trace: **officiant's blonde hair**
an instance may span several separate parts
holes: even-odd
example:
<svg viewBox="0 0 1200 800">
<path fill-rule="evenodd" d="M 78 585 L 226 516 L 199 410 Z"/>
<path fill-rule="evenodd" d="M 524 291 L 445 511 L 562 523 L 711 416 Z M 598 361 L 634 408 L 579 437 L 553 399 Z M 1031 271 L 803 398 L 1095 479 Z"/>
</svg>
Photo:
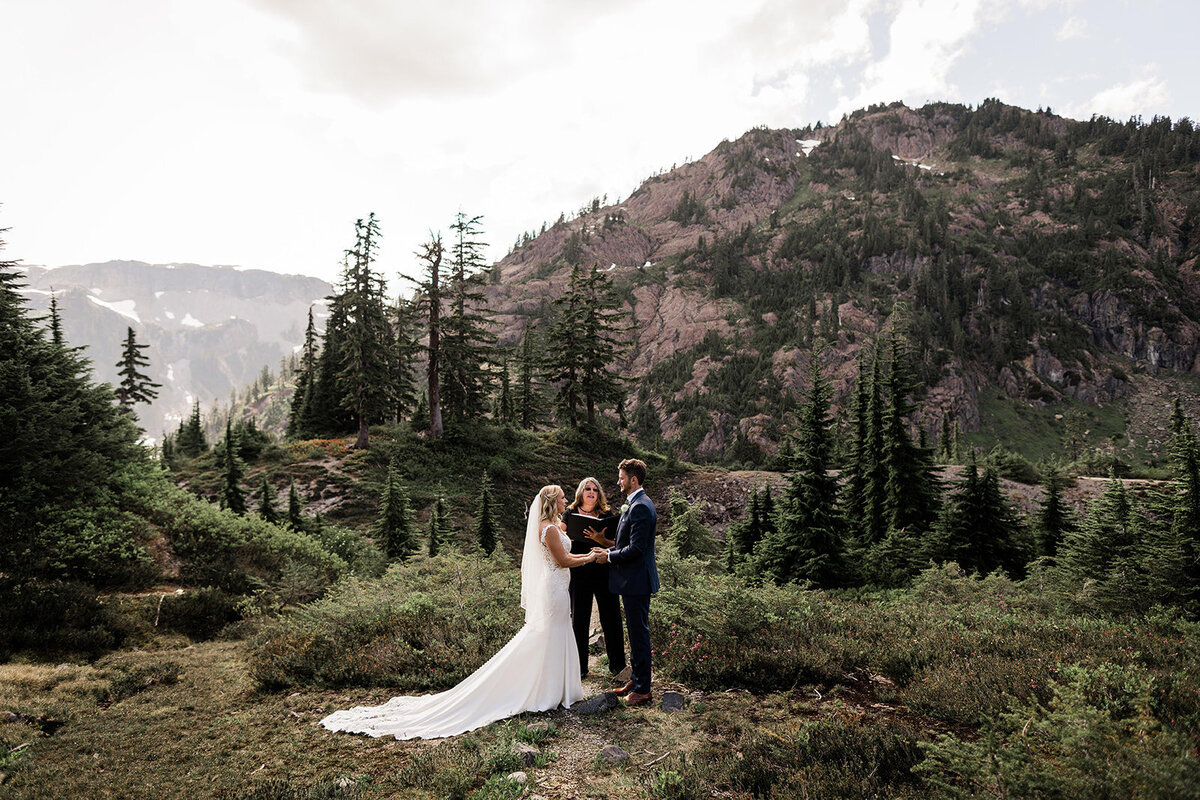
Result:
<svg viewBox="0 0 1200 800">
<path fill-rule="evenodd" d="M 539 519 L 545 521 L 551 521 L 557 523 L 559 520 L 559 516 L 557 504 L 557 498 L 560 494 L 565 497 L 565 493 L 560 485 L 546 485 L 539 491 Z"/>
<path fill-rule="evenodd" d="M 582 505 L 584 489 L 589 482 L 594 484 L 599 496 L 595 510 L 602 513 L 609 510 L 609 505 L 604 491 L 600 482 L 595 477 L 586 477 L 580 481 L 576 490 L 574 499 L 568 508 L 572 510 L 579 509 Z"/>
</svg>

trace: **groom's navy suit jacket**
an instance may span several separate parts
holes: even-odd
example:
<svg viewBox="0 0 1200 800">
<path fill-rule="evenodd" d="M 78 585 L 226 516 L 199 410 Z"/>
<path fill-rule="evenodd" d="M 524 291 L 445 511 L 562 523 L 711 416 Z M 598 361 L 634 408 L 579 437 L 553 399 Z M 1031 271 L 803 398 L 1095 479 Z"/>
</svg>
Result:
<svg viewBox="0 0 1200 800">
<path fill-rule="evenodd" d="M 657 516 L 655 507 L 643 490 L 638 492 L 630 503 L 627 513 L 619 520 L 614 547 L 609 552 L 610 569 L 609 574 L 610 592 L 623 595 L 649 595 L 660 590 L 655 557 L 655 539 Z"/>
</svg>

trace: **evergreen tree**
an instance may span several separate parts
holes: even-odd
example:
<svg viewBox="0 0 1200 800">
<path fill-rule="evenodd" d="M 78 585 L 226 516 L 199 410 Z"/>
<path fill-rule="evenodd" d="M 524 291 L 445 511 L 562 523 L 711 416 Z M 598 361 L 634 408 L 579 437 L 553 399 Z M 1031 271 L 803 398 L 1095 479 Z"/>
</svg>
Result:
<svg viewBox="0 0 1200 800">
<path fill-rule="evenodd" d="M 553 301 L 556 313 L 547 344 L 546 374 L 549 382 L 554 388 L 553 402 L 558 420 L 574 427 L 579 424 L 580 388 L 580 371 L 584 353 L 582 337 L 582 326 L 585 298 L 581 288 L 583 274 L 580 265 L 574 264 L 566 291 Z"/>
<path fill-rule="evenodd" d="M 500 384 L 500 390 L 496 406 L 497 417 L 500 422 L 510 426 L 516 424 L 516 411 L 512 392 L 509 365 L 506 357 L 501 363 L 499 368 Z"/>
<path fill-rule="evenodd" d="M 239 515 L 244 515 L 247 510 L 245 499 L 245 491 L 241 486 L 245 469 L 244 464 L 238 453 L 238 446 L 237 435 L 230 422 L 227 422 L 222 461 L 224 473 L 224 479 L 221 506 Z"/>
<path fill-rule="evenodd" d="M 381 236 L 378 224 L 372 212 L 365 221 L 356 220 L 356 245 L 347 254 L 348 269 L 343 274 L 339 302 L 345 310 L 347 322 L 342 340 L 337 379 L 341 389 L 340 404 L 343 409 L 352 412 L 358 423 L 358 434 L 354 447 L 361 450 L 369 448 L 369 425 L 372 420 L 381 420 L 389 417 L 394 408 L 393 373 L 395 355 L 392 329 L 386 308 L 384 281 L 372 269 Z"/>
<path fill-rule="evenodd" d="M 127 327 L 127 335 L 125 340 L 121 359 L 116 365 L 119 369 L 120 382 L 116 391 L 118 402 L 126 412 L 131 413 L 135 403 L 149 403 L 158 396 L 156 389 L 162 385 L 150 380 L 148 376 L 138 370 L 149 365 L 149 361 L 142 352 L 150 346 L 143 344 L 137 344 L 133 327 Z"/>
<path fill-rule="evenodd" d="M 674 488 L 670 493 L 668 501 L 671 513 L 668 531 L 668 539 L 674 546 L 680 555 L 701 558 L 709 558 L 718 554 L 719 549 L 706 526 L 701 523 L 700 518 L 704 506 L 703 502 L 691 502 Z"/>
<path fill-rule="evenodd" d="M 942 488 L 933 474 L 933 457 L 927 448 L 913 443 L 906 426 L 906 420 L 916 409 L 910 397 L 917 385 L 909 365 L 907 346 L 898 335 L 891 339 L 890 367 L 887 385 L 887 409 L 884 422 L 883 449 L 886 478 L 885 486 L 887 522 L 891 528 L 908 530 L 916 536 L 928 530 L 937 518 Z"/>
<path fill-rule="evenodd" d="M 0 432 L 0 573 L 12 580 L 49 574 L 57 557 L 58 541 L 46 538 L 48 516 L 76 506 L 95 506 L 110 489 L 110 484 L 130 466 L 142 463 L 148 454 L 137 443 L 139 433 L 127 414 L 120 412 L 110 386 L 93 383 L 90 363 L 74 349 L 57 345 L 28 314 L 16 262 L 0 259 Z"/>
<path fill-rule="evenodd" d="M 939 459 L 944 464 L 950 464 L 953 460 L 953 450 L 954 446 L 953 437 L 953 431 L 951 425 L 951 415 L 948 411 L 944 411 L 942 415 L 939 439 Z"/>
<path fill-rule="evenodd" d="M 1059 563 L 1063 573 L 1073 584 L 1080 584 L 1087 580 L 1105 580 L 1115 562 L 1131 560 L 1137 538 L 1131 514 L 1131 504 L 1123 483 L 1111 472 L 1109 482 L 1101 496 L 1090 505 L 1083 523 L 1066 537 L 1060 550 Z"/>
<path fill-rule="evenodd" d="M 1036 514 L 1036 530 L 1040 554 L 1051 559 L 1056 558 L 1060 546 L 1067 536 L 1077 528 L 1073 513 L 1063 499 L 1064 478 L 1057 468 L 1051 466 L 1047 470 L 1043 485 L 1044 494 Z"/>
<path fill-rule="evenodd" d="M 176 436 L 175 448 L 187 458 L 194 458 L 207 451 L 209 447 L 204 431 L 204 427 L 200 411 L 199 400 L 195 400 L 191 414 L 186 421 L 181 422 L 180 428 Z"/>
<path fill-rule="evenodd" d="M 56 294 L 52 291 L 49 304 L 50 324 L 51 342 L 58 347 L 65 347 L 65 341 L 57 301 Z"/>
<path fill-rule="evenodd" d="M 411 418 L 411 426 L 414 431 L 427 431 L 430 427 L 430 420 L 429 405 L 426 393 L 422 392 L 419 396 Z"/>
<path fill-rule="evenodd" d="M 573 267 L 566 291 L 553 302 L 558 312 L 552 327 L 547 355 L 549 376 L 556 389 L 555 402 L 560 420 L 574 426 L 579 424 L 579 405 L 585 406 L 588 425 L 595 425 L 597 406 L 617 405 L 624 397 L 624 388 L 613 366 L 626 348 L 624 320 L 629 314 L 621 310 L 621 303 L 606 275 L 595 264 L 586 272 L 577 265 Z"/>
<path fill-rule="evenodd" d="M 424 346 L 420 344 L 421 330 L 421 313 L 418 301 L 398 298 L 393 310 L 395 352 L 392 382 L 396 406 L 395 415 L 397 420 L 408 419 L 413 420 L 417 410 L 418 400 L 416 366 Z M 426 421 L 423 426 L 428 427 L 426 405 Z M 420 427 L 413 421 L 414 429 Z"/>
<path fill-rule="evenodd" d="M 1189 575 L 1193 583 L 1200 583 L 1200 447 L 1191 421 L 1182 410 L 1180 399 L 1175 397 L 1171 421 L 1172 438 L 1169 451 L 1179 489 L 1172 513 L 1172 527 L 1184 550 L 1184 557 L 1189 565 Z"/>
<path fill-rule="evenodd" d="M 498 525 L 495 518 L 494 500 L 492 494 L 492 485 L 488 474 L 485 470 L 482 476 L 480 487 L 480 498 L 476 518 L 476 538 L 482 549 L 490 556 L 495 550 L 498 542 Z"/>
<path fill-rule="evenodd" d="M 428 408 L 430 437 L 436 439 L 444 436 L 444 426 L 442 417 L 440 363 L 442 350 L 441 339 L 441 309 L 444 298 L 441 277 L 444 248 L 440 234 L 432 234 L 430 240 L 423 244 L 419 257 L 424 263 L 425 278 L 418 282 L 417 304 L 427 317 L 428 324 L 427 365 L 427 391 L 425 397 Z"/>
<path fill-rule="evenodd" d="M 872 443 L 870 407 L 871 399 L 871 382 L 868 377 L 865 356 L 860 352 L 858 363 L 858 379 L 856 383 L 852 411 L 853 442 L 847 467 L 847 474 L 843 495 L 844 515 L 853 527 L 860 549 L 870 543 L 869 527 L 866 523 L 868 500 L 867 488 L 879 454 L 873 451 Z M 789 462 L 793 456 L 789 452 Z"/>
<path fill-rule="evenodd" d="M 617 406 L 623 402 L 625 395 L 624 385 L 620 375 L 614 367 L 628 348 L 626 321 L 630 313 L 621 310 L 622 303 L 606 273 L 594 262 L 581 287 L 584 298 L 581 320 L 582 358 L 580 365 L 580 392 L 586 407 L 588 425 L 595 425 L 597 407 Z"/>
<path fill-rule="evenodd" d="M 449 280 L 446 292 L 447 309 L 442 321 L 441 354 L 441 401 L 447 418 L 459 423 L 480 418 L 486 412 L 487 400 L 492 391 L 493 377 L 489 364 L 496 335 L 489 329 L 496 323 L 481 311 L 486 308 L 486 299 L 482 289 L 485 265 L 480 216 L 468 217 L 460 211 L 451 227 L 453 234 Z"/>
<path fill-rule="evenodd" d="M 934 562 L 955 561 L 965 570 L 986 574 L 1001 568 L 1018 575 L 1028 555 L 1023 546 L 1018 523 L 1014 514 L 1000 492 L 998 479 L 993 471 L 987 469 L 981 477 L 973 455 L 970 454 L 965 475 L 957 490 L 943 510 L 937 524 L 926 541 L 923 555 Z"/>
<path fill-rule="evenodd" d="M 418 544 L 413 527 L 413 517 L 407 494 L 401 481 L 398 457 L 393 457 L 389 467 L 387 482 L 381 499 L 379 515 L 372 530 L 373 538 L 381 544 L 389 559 L 404 560 L 417 551 Z M 436 555 L 436 546 L 431 538 L 431 555 Z"/>
<path fill-rule="evenodd" d="M 428 528 L 428 553 L 430 557 L 436 556 L 440 550 L 441 546 L 451 540 L 455 532 L 449 518 L 449 514 L 444 496 L 439 492 L 430 508 L 430 520 Z"/>
<path fill-rule="evenodd" d="M 802 414 L 796 451 L 792 461 L 796 470 L 788 475 L 788 485 L 775 516 L 775 529 L 760 542 L 755 554 L 755 562 L 762 574 L 780 583 L 806 581 L 822 587 L 837 586 L 845 580 L 844 545 L 842 534 L 845 524 L 839 513 L 837 479 L 830 475 L 830 402 L 832 391 L 821 371 L 825 343 L 817 343 L 812 350 L 809 368 L 811 386 Z"/>
<path fill-rule="evenodd" d="M 530 430 L 536 427 L 541 413 L 540 387 L 538 381 L 539 368 L 536 358 L 535 336 L 531 324 L 527 321 L 522 337 L 518 358 L 518 372 L 516 406 L 516 412 L 519 423 L 523 429 Z"/>
<path fill-rule="evenodd" d="M 306 390 L 300 414 L 299 429 L 303 437 L 324 434 L 341 434 L 354 430 L 354 420 L 342 407 L 343 392 L 339 382 L 339 374 L 342 368 L 344 341 L 349 321 L 347 307 L 338 294 L 327 297 L 330 312 L 322 338 L 313 376 Z M 349 258 L 343 261 L 343 272 L 350 271 Z"/>
<path fill-rule="evenodd" d="M 725 553 L 727 567 L 732 570 L 752 556 L 755 548 L 762 537 L 763 530 L 760 493 L 756 488 L 751 494 L 745 517 L 729 525 L 726 530 Z"/>
<path fill-rule="evenodd" d="M 261 517 L 266 521 L 270 523 L 275 523 L 279 522 L 279 514 L 275 507 L 274 496 L 274 491 L 268 482 L 264 471 L 262 481 L 262 485 L 260 489 L 260 499 L 259 512 Z"/>
<path fill-rule="evenodd" d="M 300 367 L 295 377 L 294 388 L 291 400 L 287 432 L 288 437 L 299 437 L 302 433 L 303 410 L 312 393 L 316 375 L 317 355 L 317 337 L 311 305 L 308 310 L 307 323 Z"/>
<path fill-rule="evenodd" d="M 298 531 L 303 531 L 306 527 L 304 523 L 302 501 L 293 479 L 289 484 L 288 505 L 288 509 L 287 513 L 288 521 L 292 528 Z"/>
</svg>

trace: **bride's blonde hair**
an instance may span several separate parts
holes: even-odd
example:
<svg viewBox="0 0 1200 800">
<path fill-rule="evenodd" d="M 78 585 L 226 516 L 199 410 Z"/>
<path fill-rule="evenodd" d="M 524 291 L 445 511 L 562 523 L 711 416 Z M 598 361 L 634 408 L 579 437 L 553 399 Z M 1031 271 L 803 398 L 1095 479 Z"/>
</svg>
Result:
<svg viewBox="0 0 1200 800">
<path fill-rule="evenodd" d="M 559 516 L 557 502 L 558 495 L 566 496 L 560 485 L 546 485 L 539 491 L 539 519 L 543 521 L 549 521 L 557 523 L 559 520 Z"/>
</svg>

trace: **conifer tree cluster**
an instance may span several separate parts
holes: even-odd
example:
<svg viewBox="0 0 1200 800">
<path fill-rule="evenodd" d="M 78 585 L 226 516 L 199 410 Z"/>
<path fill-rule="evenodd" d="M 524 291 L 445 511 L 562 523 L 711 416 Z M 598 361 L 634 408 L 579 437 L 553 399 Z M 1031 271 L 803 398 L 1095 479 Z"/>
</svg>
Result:
<svg viewBox="0 0 1200 800">
<path fill-rule="evenodd" d="M 973 460 L 948 503 L 941 503 L 942 487 L 934 474 L 933 453 L 910 428 L 917 385 L 908 366 L 907 345 L 897 334 L 860 361 L 859 379 L 854 391 L 849 458 L 840 480 L 834 477 L 830 387 L 822 372 L 823 344 L 816 343 L 809 364 L 809 388 L 794 443 L 789 443 L 787 486 L 777 503 L 769 493 L 752 495 L 746 519 L 729 527 L 725 559 L 732 568 L 744 564 L 749 574 L 779 582 L 804 582 L 821 587 L 858 585 L 903 586 L 928 562 L 957 561 L 964 569 L 986 573 L 999 568 L 1017 574 L 1034 552 L 1026 534 L 1000 492 L 998 476 L 990 469 L 981 476 Z"/>
<path fill-rule="evenodd" d="M 595 425 L 598 408 L 619 406 L 625 397 L 623 382 L 614 366 L 627 347 L 625 336 L 627 312 L 621 310 L 621 301 L 614 291 L 611 282 L 596 264 L 586 271 L 577 264 L 573 267 L 566 290 L 554 303 L 557 312 L 548 340 L 546 374 L 548 381 L 554 388 L 554 405 L 559 420 L 574 427 L 580 423 L 581 405 L 589 425 Z"/>
<path fill-rule="evenodd" d="M 1053 574 L 1068 591 L 1097 598 L 1102 605 L 1116 611 L 1146 611 L 1156 604 L 1181 605 L 1195 610 L 1200 590 L 1200 571 L 1197 567 L 1200 550 L 1200 517 L 1197 506 L 1200 483 L 1200 457 L 1194 423 L 1183 412 L 1177 397 L 1172 410 L 1170 448 L 1174 481 L 1164 489 L 1151 489 L 1140 498 L 1133 495 L 1113 472 L 1104 493 L 1091 504 L 1080 523 L 1066 526 L 1057 553 Z"/>
<path fill-rule="evenodd" d="M 339 290 L 328 298 L 329 314 L 324 333 L 318 334 L 310 308 L 303 349 L 296 372 L 287 434 L 294 438 L 359 432 L 355 447 L 367 448 L 371 423 L 406 419 L 435 439 L 443 435 L 447 425 L 464 428 L 488 417 L 499 423 L 532 429 L 545 424 L 546 388 L 552 388 L 559 419 L 567 424 L 594 423 L 605 409 L 623 413 L 625 392 L 618 365 L 628 346 L 627 314 L 608 277 L 595 265 L 588 271 L 577 265 L 542 334 L 531 317 L 516 348 L 500 347 L 483 291 L 492 273 L 484 261 L 482 218 L 459 213 L 453 222 L 448 244 L 435 232 L 417 253 L 422 269 L 413 298 L 385 302 L 386 283 L 375 267 L 382 233 L 373 215 L 356 223 L 355 245 L 346 251 Z M 415 372 L 423 359 L 427 372 L 421 381 Z"/>
<path fill-rule="evenodd" d="M 121 409 L 110 386 L 93 382 L 89 360 L 64 343 L 56 311 L 49 330 L 28 314 L 16 261 L 0 261 L 0 431 L 0 576 L 2 581 L 51 574 L 62 543 L 45 538 L 50 517 L 73 507 L 89 507 L 114 490 L 111 484 L 130 466 L 148 463 L 145 450 L 138 445 L 139 432 L 128 414 Z"/>
</svg>

